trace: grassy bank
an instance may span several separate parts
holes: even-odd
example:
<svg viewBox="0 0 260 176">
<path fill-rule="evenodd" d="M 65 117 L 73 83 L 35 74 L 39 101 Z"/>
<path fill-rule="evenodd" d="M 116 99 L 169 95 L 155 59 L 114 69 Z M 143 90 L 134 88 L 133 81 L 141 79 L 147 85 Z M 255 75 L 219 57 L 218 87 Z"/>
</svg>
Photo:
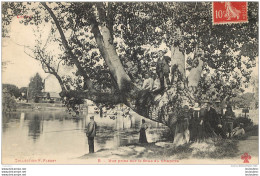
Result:
<svg viewBox="0 0 260 176">
<path fill-rule="evenodd" d="M 219 140 L 221 141 L 214 142 L 210 141 L 206 141 L 201 143 L 191 143 L 184 145 L 176 147 L 173 144 L 164 142 L 148 144 L 144 145 L 140 144 L 138 145 L 145 147 L 148 151 L 152 151 L 153 152 L 142 153 L 144 154 L 140 157 L 149 158 L 166 158 L 164 159 L 171 158 L 181 159 L 194 158 L 211 158 L 215 159 L 230 158 L 235 157 L 237 152 L 238 152 L 238 148 L 237 145 L 238 141 L 234 140 Z"/>
<path fill-rule="evenodd" d="M 224 139 L 219 139 L 215 141 L 209 140 L 199 143 L 189 143 L 178 147 L 174 146 L 172 140 L 150 143 L 146 144 L 134 143 L 123 146 L 113 149 L 102 149 L 93 154 L 87 154 L 81 157 L 82 159 L 101 158 L 129 159 L 136 159 L 140 158 L 151 159 L 192 159 L 196 158 L 201 159 L 201 158 L 212 159 L 228 159 L 237 158 L 240 152 L 239 147 L 240 144 L 246 142 L 248 137 L 254 135 L 258 136 L 258 125 L 254 125 L 256 126 L 252 126 L 250 130 L 247 129 L 246 135 L 240 138 Z M 257 141 L 252 145 L 257 145 Z"/>
<path fill-rule="evenodd" d="M 238 141 L 236 140 L 223 140 L 215 142 L 210 142 L 210 141 L 199 143 L 191 143 L 181 146 L 175 147 L 172 142 L 158 142 L 145 144 L 141 144 L 137 143 L 119 147 L 115 149 L 102 149 L 93 154 L 87 154 L 81 157 L 82 159 L 101 158 L 105 158 L 128 159 L 138 159 L 142 158 L 149 159 L 191 159 L 198 158 L 217 159 L 232 158 L 237 156 L 238 149 L 237 145 Z"/>
<path fill-rule="evenodd" d="M 248 127 L 245 129 L 246 133 L 242 137 L 229 139 L 220 139 L 216 141 L 209 140 L 201 143 L 190 143 L 180 146 L 176 147 L 170 142 L 160 142 L 141 145 L 143 144 L 136 144 L 134 145 L 140 146 L 144 146 L 147 150 L 151 150 L 153 152 L 147 152 L 149 153 L 144 156 L 148 158 L 161 157 L 161 156 L 165 158 L 172 157 L 179 159 L 192 158 L 209 158 L 216 159 L 231 158 L 236 157 L 239 151 L 238 147 L 239 143 L 239 142 L 243 142 L 247 140 L 250 136 L 258 136 L 258 125 L 255 125 Z"/>
</svg>

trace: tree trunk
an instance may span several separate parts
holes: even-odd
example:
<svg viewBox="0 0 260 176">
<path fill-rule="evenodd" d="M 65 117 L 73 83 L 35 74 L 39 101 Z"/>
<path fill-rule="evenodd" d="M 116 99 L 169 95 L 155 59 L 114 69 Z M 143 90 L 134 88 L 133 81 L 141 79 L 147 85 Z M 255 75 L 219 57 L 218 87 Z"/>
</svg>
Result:
<svg viewBox="0 0 260 176">
<path fill-rule="evenodd" d="M 130 78 L 125 71 L 121 62 L 117 54 L 114 46 L 113 45 L 110 31 L 109 30 L 106 26 L 101 26 L 101 34 L 103 38 L 103 42 L 102 44 L 104 51 L 104 58 L 111 72 L 117 83 L 118 87 L 120 91 L 129 91 L 127 85 L 132 82 Z"/>
<path fill-rule="evenodd" d="M 174 65 L 178 66 L 179 73 L 180 72 L 183 76 L 184 78 L 185 76 L 185 56 L 181 50 L 180 52 L 180 47 L 178 46 L 171 46 L 171 67 L 175 66 Z"/>
<path fill-rule="evenodd" d="M 129 106 L 129 107 L 134 108 L 135 101 L 131 101 L 135 99 L 136 99 L 138 94 L 139 90 L 133 83 L 130 78 L 125 71 L 121 62 L 112 43 L 111 33 L 107 27 L 102 25 L 99 31 L 99 27 L 98 24 L 95 19 L 92 22 L 92 33 L 93 33 L 100 52 L 105 61 L 109 68 L 114 81 L 116 82 L 118 89 L 119 93 L 120 93 L 124 103 Z"/>
<path fill-rule="evenodd" d="M 200 79 L 203 67 L 203 61 L 201 60 L 199 60 L 199 63 L 197 67 L 191 69 L 191 70 L 188 76 L 188 86 L 193 88 L 193 89 L 197 87 Z"/>
</svg>

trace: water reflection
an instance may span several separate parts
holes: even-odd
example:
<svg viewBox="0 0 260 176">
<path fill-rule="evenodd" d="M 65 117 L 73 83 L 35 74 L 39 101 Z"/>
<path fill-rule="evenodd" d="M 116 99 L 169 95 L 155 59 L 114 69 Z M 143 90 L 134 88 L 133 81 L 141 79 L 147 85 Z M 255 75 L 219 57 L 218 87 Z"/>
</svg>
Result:
<svg viewBox="0 0 260 176">
<path fill-rule="evenodd" d="M 95 151 L 107 148 L 113 148 L 131 143 L 137 143 L 139 138 L 139 130 L 142 118 L 135 114 L 128 116 L 123 116 L 119 112 L 114 120 L 107 116 L 100 117 L 98 114 L 88 114 L 84 111 L 78 118 L 74 118 L 65 112 L 55 111 L 46 111 L 42 112 L 38 111 L 39 112 L 20 112 L 4 114 L 2 121 L 3 136 L 2 143 L 3 154 L 10 157 L 12 156 L 45 155 L 60 155 L 64 156 L 64 153 L 76 157 L 88 153 L 88 146 L 86 134 L 84 132 L 86 126 L 90 121 L 89 117 L 93 115 L 98 126 L 97 131 L 97 135 L 95 138 Z M 146 120 L 150 127 L 147 131 L 147 136 L 148 142 L 154 142 L 160 139 L 161 134 L 165 129 L 167 127 L 162 127 L 153 121 Z"/>
<path fill-rule="evenodd" d="M 8 131 L 9 127 L 15 123 L 17 123 L 15 122 L 19 120 L 17 119 L 20 119 L 20 113 L 8 112 L 10 113 L 3 113 L 2 116 L 2 132 L 4 132 Z"/>
<path fill-rule="evenodd" d="M 32 118 L 28 118 L 30 119 L 28 125 L 29 132 L 28 130 L 28 136 L 32 137 L 32 138 L 34 141 L 39 138 L 41 133 L 43 130 L 43 114 L 41 118 L 39 114 L 35 114 Z"/>
</svg>

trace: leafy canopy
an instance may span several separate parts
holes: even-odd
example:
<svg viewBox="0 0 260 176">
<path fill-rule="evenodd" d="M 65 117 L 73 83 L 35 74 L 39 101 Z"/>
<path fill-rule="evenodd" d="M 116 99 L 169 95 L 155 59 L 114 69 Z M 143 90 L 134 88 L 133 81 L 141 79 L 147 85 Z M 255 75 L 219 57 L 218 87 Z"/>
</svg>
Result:
<svg viewBox="0 0 260 176">
<path fill-rule="evenodd" d="M 249 22 L 241 24 L 221 25 L 213 25 L 212 22 L 211 2 L 125 2 L 111 2 L 103 3 L 81 2 L 71 3 L 60 2 L 56 3 L 47 3 L 56 16 L 68 42 L 69 47 L 72 49 L 72 53 L 76 56 L 87 77 L 91 79 L 95 87 L 104 91 L 110 90 L 113 85 L 109 69 L 101 55 L 91 30 L 91 23 L 94 17 L 99 24 L 104 24 L 109 28 L 113 38 L 112 42 L 116 48 L 117 53 L 126 71 L 130 77 L 137 85 L 141 86 L 144 74 L 149 71 L 154 70 L 156 62 L 158 48 L 165 45 L 164 49 L 169 52 L 172 45 L 179 46 L 182 52 L 187 56 L 191 56 L 197 47 L 203 51 L 205 55 L 199 59 L 204 60 L 203 72 L 197 93 L 198 98 L 203 95 L 212 96 L 220 95 L 217 97 L 223 99 L 228 96 L 230 97 L 235 96 L 234 90 L 241 90 L 242 85 L 248 83 L 250 79 L 251 69 L 256 66 L 256 59 L 258 55 L 258 2 L 248 2 L 248 14 Z M 62 51 L 60 55 L 50 58 L 53 60 L 62 60 L 65 65 L 73 67 L 75 63 L 70 57 L 67 50 L 63 47 L 57 29 L 50 15 L 40 3 L 36 2 L 23 3 L 13 2 L 4 2 L 2 8 L 3 29 L 6 29 L 13 17 L 17 15 L 32 15 L 34 18 L 28 18 L 20 21 L 26 25 L 35 25 L 39 26 L 43 25 L 51 24 L 52 26 L 50 43 L 57 43 L 60 47 L 54 49 Z M 82 73 L 79 69 L 73 72 L 73 76 L 62 75 L 62 79 L 69 89 L 75 89 L 82 90 L 84 81 Z M 186 66 L 187 72 L 192 68 L 197 66 L 199 57 L 186 57 Z M 101 4 L 107 13 L 105 19 L 99 19 L 96 15 L 96 11 L 97 4 Z M 47 54 L 51 56 L 52 52 L 46 46 L 44 50 Z"/>
</svg>

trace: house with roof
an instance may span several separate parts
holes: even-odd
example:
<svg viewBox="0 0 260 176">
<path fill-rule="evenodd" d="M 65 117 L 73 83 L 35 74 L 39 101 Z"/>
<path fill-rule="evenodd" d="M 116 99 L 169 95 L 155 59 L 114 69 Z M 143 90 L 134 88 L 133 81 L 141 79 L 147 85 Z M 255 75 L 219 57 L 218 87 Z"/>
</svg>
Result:
<svg viewBox="0 0 260 176">
<path fill-rule="evenodd" d="M 32 102 L 39 103 L 61 103 L 62 101 L 61 96 L 60 98 L 59 92 L 61 92 L 61 89 L 59 84 L 57 80 L 53 75 L 49 74 L 43 81 L 43 88 L 42 92 L 38 93 L 39 94 L 35 97 L 28 100 L 28 102 L 34 103 Z"/>
<path fill-rule="evenodd" d="M 53 92 L 42 92 L 38 95 L 37 96 L 37 102 L 40 103 L 61 103 L 61 101 L 62 101 L 60 96 L 59 93 Z"/>
<path fill-rule="evenodd" d="M 35 102 L 40 103 L 48 103 L 49 101 L 49 93 L 47 92 L 42 92 L 38 94 L 35 99 Z"/>
<path fill-rule="evenodd" d="M 59 103 L 63 100 L 61 100 L 61 95 L 60 97 L 59 93 L 55 92 L 49 92 L 49 97 L 50 103 Z"/>
</svg>

